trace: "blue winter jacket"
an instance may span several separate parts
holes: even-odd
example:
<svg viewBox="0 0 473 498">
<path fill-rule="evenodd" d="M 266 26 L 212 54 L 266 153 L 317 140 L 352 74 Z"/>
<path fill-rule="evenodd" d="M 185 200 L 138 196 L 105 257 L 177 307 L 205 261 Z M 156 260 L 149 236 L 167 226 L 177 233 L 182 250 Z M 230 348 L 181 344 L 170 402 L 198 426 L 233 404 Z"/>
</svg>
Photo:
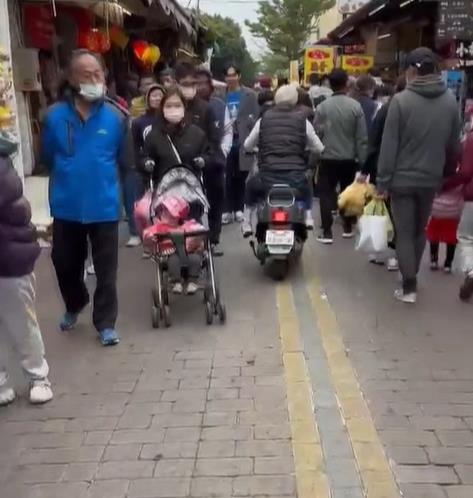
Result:
<svg viewBox="0 0 473 498">
<path fill-rule="evenodd" d="M 49 200 L 52 218 L 83 223 L 111 222 L 119 220 L 121 202 L 119 169 L 125 170 L 131 165 L 130 148 L 131 141 L 127 116 L 119 108 L 107 101 L 95 104 L 87 120 L 83 121 L 73 106 L 72 101 L 63 101 L 55 104 L 49 109 L 44 119 L 41 144 L 42 148 L 41 157 L 43 162 L 50 170 Z"/>
</svg>

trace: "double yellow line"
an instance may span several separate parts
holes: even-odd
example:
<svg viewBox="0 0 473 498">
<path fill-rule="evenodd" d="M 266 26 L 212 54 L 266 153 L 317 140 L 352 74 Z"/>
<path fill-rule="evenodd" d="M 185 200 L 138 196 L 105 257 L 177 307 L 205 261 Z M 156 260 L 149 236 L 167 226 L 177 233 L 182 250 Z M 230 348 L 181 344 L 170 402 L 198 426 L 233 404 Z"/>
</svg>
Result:
<svg viewBox="0 0 473 498">
<path fill-rule="evenodd" d="M 332 384 L 339 404 L 339 408 L 351 442 L 366 498 L 400 498 L 400 494 L 365 400 L 363 396 L 353 368 L 346 354 L 342 336 L 334 314 L 327 299 L 322 297 L 321 286 L 316 276 L 311 276 L 307 286 L 314 315 L 328 362 Z M 290 425 L 291 425 L 298 498 L 330 498 L 331 492 L 325 466 L 320 437 L 314 413 L 313 392 L 301 342 L 298 320 L 290 284 L 284 283 L 278 286 L 277 299 L 280 333 L 287 391 Z"/>
</svg>

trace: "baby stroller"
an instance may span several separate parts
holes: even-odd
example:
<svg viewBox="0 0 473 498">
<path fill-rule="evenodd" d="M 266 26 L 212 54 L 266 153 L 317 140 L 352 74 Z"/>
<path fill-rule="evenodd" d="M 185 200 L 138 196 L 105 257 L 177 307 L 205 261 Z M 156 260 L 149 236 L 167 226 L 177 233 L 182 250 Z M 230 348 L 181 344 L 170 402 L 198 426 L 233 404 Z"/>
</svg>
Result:
<svg viewBox="0 0 473 498">
<path fill-rule="evenodd" d="M 171 283 L 170 274 L 170 258 L 178 262 L 181 279 L 185 282 L 189 277 L 190 259 L 199 256 L 199 268 L 198 289 L 203 290 L 206 322 L 210 326 L 216 316 L 222 325 L 226 320 L 226 308 L 222 301 L 216 279 L 214 262 L 211 249 L 207 217 L 209 206 L 201 180 L 191 168 L 179 164 L 167 171 L 153 191 L 150 206 L 150 217 L 152 225 L 143 232 L 144 243 L 151 249 L 151 258 L 155 264 L 155 284 L 152 290 L 152 326 L 157 329 L 162 323 L 168 328 L 171 324 L 171 318 L 169 292 Z M 166 217 L 162 215 L 163 209 L 178 222 L 170 225 L 161 221 Z"/>
</svg>

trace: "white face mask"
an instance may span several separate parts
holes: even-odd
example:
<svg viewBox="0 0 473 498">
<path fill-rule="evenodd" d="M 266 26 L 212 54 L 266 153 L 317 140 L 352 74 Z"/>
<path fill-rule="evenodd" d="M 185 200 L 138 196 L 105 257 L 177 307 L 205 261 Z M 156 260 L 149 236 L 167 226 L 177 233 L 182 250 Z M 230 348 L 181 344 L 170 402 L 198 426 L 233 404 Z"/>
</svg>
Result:
<svg viewBox="0 0 473 498">
<path fill-rule="evenodd" d="M 80 84 L 80 89 L 79 93 L 86 101 L 90 102 L 94 102 L 103 98 L 105 94 L 105 89 L 103 83 L 99 83 L 93 84 L 83 83 L 85 84 Z"/>
<path fill-rule="evenodd" d="M 173 124 L 177 124 L 181 122 L 184 118 L 185 114 L 185 111 L 183 107 L 178 107 L 180 108 L 175 107 L 177 108 L 173 108 L 165 109 L 163 111 L 164 117 L 169 123 Z"/>
<path fill-rule="evenodd" d="M 180 86 L 180 89 L 183 95 L 186 100 L 192 100 L 196 95 L 197 90 L 196 86 L 186 87 Z"/>
</svg>

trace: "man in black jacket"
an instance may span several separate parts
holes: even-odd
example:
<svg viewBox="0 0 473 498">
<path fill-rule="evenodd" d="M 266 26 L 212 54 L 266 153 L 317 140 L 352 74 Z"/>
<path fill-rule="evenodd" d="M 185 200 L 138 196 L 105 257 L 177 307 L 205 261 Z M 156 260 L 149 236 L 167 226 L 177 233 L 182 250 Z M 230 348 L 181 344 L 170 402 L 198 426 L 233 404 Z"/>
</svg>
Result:
<svg viewBox="0 0 473 498">
<path fill-rule="evenodd" d="M 186 101 L 186 117 L 187 121 L 201 128 L 206 135 L 209 146 L 209 159 L 204 170 L 204 180 L 210 206 L 209 217 L 209 224 L 211 244 L 214 248 L 214 255 L 222 255 L 222 251 L 218 247 L 221 229 L 221 219 L 223 207 L 223 181 L 222 176 L 226 159 L 221 146 L 223 135 L 225 115 L 221 116 L 216 115 L 215 107 L 199 96 L 197 92 L 198 74 L 196 69 L 191 63 L 181 63 L 176 66 L 175 75 L 177 83 Z"/>
<path fill-rule="evenodd" d="M 44 346 L 36 315 L 35 304 L 35 278 L 33 272 L 35 263 L 40 253 L 40 249 L 36 239 L 36 230 L 31 224 L 31 209 L 29 203 L 23 196 L 23 189 L 21 180 L 17 174 L 9 157 L 18 146 L 0 134 L 0 325 L 0 335 L 8 334 L 20 357 L 23 369 L 30 382 L 29 401 L 35 404 L 44 403 L 51 400 L 53 395 L 48 377 L 49 368 L 45 358 Z M 5 369 L 0 366 L 0 407 L 11 403 L 16 397 L 15 391 L 7 385 L 8 377 Z"/>
</svg>

